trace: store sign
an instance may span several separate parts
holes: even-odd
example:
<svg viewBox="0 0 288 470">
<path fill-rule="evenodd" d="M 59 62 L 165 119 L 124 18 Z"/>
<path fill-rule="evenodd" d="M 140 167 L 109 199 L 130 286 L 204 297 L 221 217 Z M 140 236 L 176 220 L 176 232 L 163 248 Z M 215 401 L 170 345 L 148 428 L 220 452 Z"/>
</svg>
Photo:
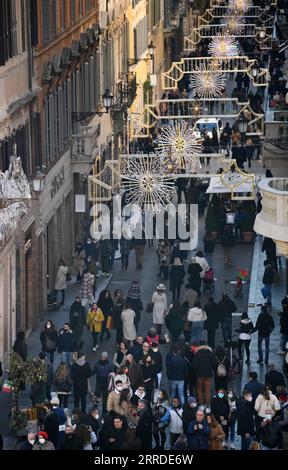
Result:
<svg viewBox="0 0 288 470">
<path fill-rule="evenodd" d="M 65 177 L 65 173 L 64 166 L 63 166 L 60 171 L 56 174 L 52 181 L 51 185 L 50 194 L 52 200 L 54 196 L 55 196 L 61 187 L 64 183 Z"/>
</svg>

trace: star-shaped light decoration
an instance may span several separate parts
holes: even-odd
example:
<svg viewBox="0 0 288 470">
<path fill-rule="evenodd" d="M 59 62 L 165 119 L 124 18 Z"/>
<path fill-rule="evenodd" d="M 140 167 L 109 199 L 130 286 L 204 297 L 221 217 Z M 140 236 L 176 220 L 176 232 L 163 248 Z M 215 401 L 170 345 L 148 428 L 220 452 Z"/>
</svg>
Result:
<svg viewBox="0 0 288 470">
<path fill-rule="evenodd" d="M 242 16 L 238 15 L 227 15 L 225 18 L 225 22 L 227 33 L 235 35 L 239 34 L 243 31 L 245 24 L 245 20 Z"/>
<path fill-rule="evenodd" d="M 255 175 L 246 173 L 239 168 L 235 159 L 231 159 L 229 162 L 229 167 L 226 167 L 222 174 L 220 175 L 220 179 L 221 183 L 231 191 L 231 200 L 254 200 L 255 179 Z M 243 193 L 243 196 L 239 196 L 237 193 L 235 194 L 236 189 L 238 193 Z"/>
<path fill-rule="evenodd" d="M 167 205 L 173 197 L 175 184 L 171 176 L 166 173 L 165 164 L 161 159 L 154 154 L 146 155 L 139 155 L 129 157 L 125 168 L 125 174 L 121 174 L 122 182 L 121 187 L 125 192 L 125 200 L 129 203 L 137 204 L 142 207 L 147 206 L 155 212 L 157 212 L 159 208 Z"/>
<path fill-rule="evenodd" d="M 196 172 L 201 166 L 199 158 L 202 152 L 203 148 L 199 141 L 200 139 L 196 137 L 192 128 L 184 121 L 174 123 L 174 121 L 169 121 L 169 124 L 161 127 L 161 132 L 158 141 L 158 150 L 163 161 L 165 161 L 173 165 L 174 169 L 187 169 Z"/>
<path fill-rule="evenodd" d="M 210 54 L 214 57 L 233 57 L 238 55 L 239 53 L 237 42 L 235 39 L 235 37 L 225 32 L 224 33 L 220 33 L 213 37 L 209 45 L 208 49 Z"/>
<path fill-rule="evenodd" d="M 209 99 L 221 96 L 225 88 L 226 79 L 221 71 L 215 71 L 210 65 L 202 64 L 194 70 L 190 77 L 190 87 L 198 98 L 205 98 Z"/>
<path fill-rule="evenodd" d="M 229 5 L 228 7 L 230 12 L 236 12 L 242 14 L 246 13 L 247 11 L 251 6 L 252 5 L 250 0 L 231 0 L 229 1 Z"/>
</svg>

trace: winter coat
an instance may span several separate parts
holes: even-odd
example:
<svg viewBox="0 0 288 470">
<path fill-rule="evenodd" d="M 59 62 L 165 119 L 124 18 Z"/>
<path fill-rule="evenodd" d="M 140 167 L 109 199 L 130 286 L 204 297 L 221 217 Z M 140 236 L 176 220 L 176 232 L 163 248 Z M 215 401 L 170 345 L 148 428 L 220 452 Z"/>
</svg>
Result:
<svg viewBox="0 0 288 470">
<path fill-rule="evenodd" d="M 134 391 L 135 390 L 142 384 L 143 384 L 143 375 L 141 367 L 134 361 L 128 366 L 128 374 L 130 381 L 131 387 Z"/>
<path fill-rule="evenodd" d="M 107 409 L 108 413 L 111 411 L 113 411 L 118 414 L 123 414 L 121 413 L 120 412 L 120 399 L 121 393 L 115 390 L 109 393 L 107 403 Z"/>
<path fill-rule="evenodd" d="M 251 436 L 255 436 L 255 431 L 254 414 L 252 404 L 253 403 L 249 402 L 242 397 L 236 400 L 236 407 L 237 425 L 238 423 L 237 432 L 238 435 L 243 436 L 248 432 Z"/>
<path fill-rule="evenodd" d="M 141 439 L 141 449 L 144 450 L 151 450 L 152 448 L 152 429 L 153 417 L 150 409 L 146 408 L 146 409 L 140 411 L 139 415 L 140 417 L 137 425 L 136 432 L 136 436 Z"/>
<path fill-rule="evenodd" d="M 95 276 L 92 274 L 88 272 L 83 275 L 81 286 L 81 295 L 82 299 L 86 298 L 90 298 L 93 294 L 94 290 L 94 286 Z"/>
<path fill-rule="evenodd" d="M 166 370 L 167 376 L 169 381 L 184 381 L 188 374 L 188 368 L 187 363 L 183 356 L 180 354 L 174 354 L 171 352 L 169 352 L 166 357 Z"/>
<path fill-rule="evenodd" d="M 189 308 L 193 308 L 195 304 L 195 303 L 198 299 L 198 295 L 196 291 L 191 288 L 187 289 L 186 291 L 183 299 L 183 303 L 186 302 L 190 303 L 189 304 Z"/>
<path fill-rule="evenodd" d="M 189 282 L 189 283 L 193 290 L 194 290 L 197 292 L 199 292 L 201 284 L 201 279 L 202 267 L 197 263 L 191 263 L 188 268 Z"/>
<path fill-rule="evenodd" d="M 163 293 L 159 294 L 158 292 L 154 292 L 152 297 L 153 309 L 153 323 L 156 324 L 164 324 L 165 316 L 167 309 L 167 298 L 165 293 Z"/>
<path fill-rule="evenodd" d="M 183 330 L 184 322 L 182 315 L 181 317 L 182 310 L 181 308 L 179 312 L 177 308 L 172 307 L 167 315 L 165 319 L 165 324 L 168 330 L 172 335 L 174 337 L 178 339 Z"/>
<path fill-rule="evenodd" d="M 208 441 L 209 446 L 208 450 L 224 450 L 223 447 L 222 443 L 225 439 L 225 433 L 223 430 L 222 426 L 219 424 L 215 425 L 217 426 L 210 426 L 211 433 L 210 433 Z"/>
<path fill-rule="evenodd" d="M 74 336 L 72 330 L 67 331 L 67 332 L 63 329 L 62 328 L 59 332 L 58 339 L 58 353 L 67 352 L 73 352 L 74 350 Z"/>
<path fill-rule="evenodd" d="M 216 330 L 218 327 L 218 306 L 215 302 L 211 303 L 209 302 L 204 306 L 204 310 L 206 313 L 207 317 L 206 324 L 205 326 L 207 330 Z"/>
<path fill-rule="evenodd" d="M 161 372 L 162 372 L 163 368 L 162 361 L 162 355 L 159 349 L 157 350 L 159 351 L 155 352 L 152 349 L 150 354 L 152 358 L 155 362 L 156 372 L 157 374 Z"/>
<path fill-rule="evenodd" d="M 48 329 L 45 326 L 44 330 L 41 331 L 40 336 L 40 340 L 42 344 L 42 350 L 45 352 L 49 352 L 54 351 L 57 349 L 58 339 L 58 335 L 56 329 L 52 328 Z"/>
<path fill-rule="evenodd" d="M 76 274 L 79 272 L 82 273 L 85 266 L 85 262 L 86 254 L 83 248 L 80 252 L 77 248 L 74 253 L 74 262 Z"/>
<path fill-rule="evenodd" d="M 220 398 L 219 398 L 217 394 L 216 396 L 212 398 L 211 403 L 211 412 L 215 417 L 219 424 L 221 424 L 220 417 L 222 415 L 227 422 L 228 418 L 228 417 L 230 413 L 230 408 L 228 400 L 226 397 Z"/>
<path fill-rule="evenodd" d="M 208 346 L 200 346 L 197 352 L 194 357 L 194 366 L 197 378 L 207 378 L 213 376 L 213 371 L 218 367 L 218 362 L 215 356 L 212 352 L 212 349 Z"/>
<path fill-rule="evenodd" d="M 83 327 L 86 326 L 86 312 L 85 307 L 82 306 L 81 303 L 75 301 L 71 306 L 70 310 L 69 319 L 69 323 L 72 330 L 75 338 L 77 337 L 78 338 L 82 336 L 83 332 Z"/>
<path fill-rule="evenodd" d="M 111 297 L 102 299 L 99 297 L 98 303 L 98 307 L 101 308 L 102 311 L 106 321 L 108 317 L 108 316 L 113 315 L 113 311 L 114 307 L 113 301 Z"/>
<path fill-rule="evenodd" d="M 134 299 L 127 296 L 127 303 L 130 304 L 131 308 L 135 313 L 135 321 L 138 322 L 139 322 L 141 318 L 141 314 L 140 313 L 143 309 L 143 304 L 140 298 L 138 299 Z"/>
<path fill-rule="evenodd" d="M 125 340 L 131 341 L 135 340 L 137 336 L 135 325 L 135 320 L 136 316 L 134 311 L 132 309 L 128 308 L 128 309 L 123 310 L 121 314 L 121 318 L 123 323 L 123 335 Z"/>
<path fill-rule="evenodd" d="M 122 310 L 123 312 L 124 301 L 125 300 L 121 301 L 114 299 L 113 318 L 113 324 L 115 329 L 121 331 L 122 327 L 123 329 L 123 324 L 121 318 Z"/>
<path fill-rule="evenodd" d="M 231 319 L 232 317 L 232 313 L 237 311 L 237 308 L 234 302 L 230 299 L 224 299 L 220 301 L 219 300 L 218 307 L 219 317 L 219 321 L 222 322 L 226 319 Z"/>
<path fill-rule="evenodd" d="M 20 341 L 16 339 L 13 347 L 13 351 L 19 355 L 23 361 L 26 361 L 27 357 L 27 344 L 24 339 Z"/>
<path fill-rule="evenodd" d="M 122 429 L 115 429 L 113 423 L 108 423 L 104 425 L 99 435 L 100 450 L 110 452 L 114 451 L 121 450 L 122 445 L 125 440 L 126 435 L 127 427 L 123 425 Z M 114 438 L 114 441 L 110 442 L 109 439 Z"/>
<path fill-rule="evenodd" d="M 156 369 L 156 365 L 154 361 L 155 360 L 152 360 L 151 365 L 147 366 L 142 360 L 139 363 L 139 364 L 141 368 L 143 376 L 143 383 L 146 389 L 153 389 L 153 387 L 158 388 L 158 382 Z"/>
<path fill-rule="evenodd" d="M 271 334 L 275 327 L 274 321 L 271 315 L 267 312 L 268 313 L 260 313 L 260 314 L 257 319 L 255 327 L 252 332 L 258 331 L 258 335 L 261 337 L 267 337 Z"/>
<path fill-rule="evenodd" d="M 239 332 L 239 339 L 242 340 L 251 340 L 251 333 L 253 330 L 254 326 L 251 320 L 252 319 L 247 318 L 241 320 L 238 329 L 235 330 L 238 332 Z"/>
<path fill-rule="evenodd" d="M 276 412 L 280 410 L 281 408 L 280 404 L 276 396 L 269 391 L 270 399 L 268 400 L 267 401 L 261 393 L 256 399 L 254 408 L 258 414 L 258 416 L 264 418 L 266 414 L 266 411 L 269 410 L 273 417 L 276 413 Z"/>
<path fill-rule="evenodd" d="M 279 423 L 274 420 L 270 422 L 262 426 L 262 425 L 259 426 L 257 432 L 257 440 L 263 444 L 265 446 L 269 448 L 276 448 L 283 449 L 283 436 L 281 427 Z"/>
<path fill-rule="evenodd" d="M 191 407 L 188 403 L 185 403 L 184 407 L 183 405 L 183 412 L 182 416 L 183 422 L 183 431 L 186 435 L 187 434 L 187 430 L 190 422 L 194 420 L 196 420 L 196 414 L 198 407 L 198 406 L 191 408 Z"/>
<path fill-rule="evenodd" d="M 89 310 L 87 317 L 87 327 L 91 333 L 92 332 L 100 333 L 102 329 L 102 324 L 105 319 L 102 311 L 99 307 L 96 311 L 94 310 Z"/>
<path fill-rule="evenodd" d="M 265 268 L 265 269 L 262 282 L 263 282 L 264 285 L 272 285 L 274 281 L 274 270 L 272 266 L 273 265 L 268 264 Z"/>
<path fill-rule="evenodd" d="M 143 354 L 142 345 L 135 343 L 132 347 L 130 351 L 130 352 L 133 356 L 134 360 L 138 363 L 142 358 Z"/>
<path fill-rule="evenodd" d="M 265 384 L 269 385 L 272 392 L 272 393 L 276 395 L 277 391 L 277 385 L 282 386 L 286 389 L 286 385 L 284 375 L 280 372 L 276 370 L 270 370 L 265 376 Z"/>
<path fill-rule="evenodd" d="M 174 408 L 170 407 L 172 408 L 168 409 L 165 415 L 161 420 L 161 423 L 169 423 L 170 428 L 170 432 L 174 434 L 181 434 L 183 431 L 183 419 L 182 421 L 183 409 L 178 407 L 177 412 Z"/>
<path fill-rule="evenodd" d="M 202 270 L 201 274 L 200 272 L 200 277 L 203 278 L 205 274 L 205 272 L 209 270 L 209 265 L 206 259 L 203 257 L 196 256 L 195 258 L 197 263 L 201 266 Z"/>
<path fill-rule="evenodd" d="M 56 290 L 61 290 L 66 289 L 67 286 L 66 281 L 68 270 L 67 266 L 59 266 L 56 278 L 55 287 Z"/>
<path fill-rule="evenodd" d="M 96 375 L 96 383 L 99 384 L 104 385 L 108 385 L 109 375 L 111 373 L 114 371 L 114 366 L 112 362 L 112 361 L 108 360 L 103 361 L 101 360 L 97 361 L 94 367 L 91 375 Z"/>
<path fill-rule="evenodd" d="M 224 229 L 224 230 L 223 234 L 221 238 L 221 242 L 223 247 L 233 247 L 235 243 L 234 234 L 233 236 L 233 231 L 230 229 Z"/>
<path fill-rule="evenodd" d="M 69 373 L 62 379 L 60 380 L 58 377 L 57 372 L 56 370 L 54 377 L 53 383 L 55 387 L 57 393 L 62 394 L 70 394 L 73 383 L 70 373 Z"/>
<path fill-rule="evenodd" d="M 88 362 L 85 362 L 80 359 L 74 363 L 71 367 L 71 378 L 73 382 L 74 395 L 78 393 L 79 395 L 86 394 L 87 394 L 88 386 L 88 379 L 91 375 L 91 370 L 90 366 Z"/>
<path fill-rule="evenodd" d="M 196 419 L 194 420 L 190 422 L 190 423 L 187 430 L 187 433 L 189 445 L 189 449 L 194 450 L 208 450 L 208 440 L 210 436 L 211 432 L 211 431 L 210 427 L 205 419 L 201 423 L 197 423 Z M 198 424 L 200 424 L 203 426 L 202 429 L 198 429 L 196 430 L 195 431 L 194 426 Z"/>
<path fill-rule="evenodd" d="M 244 389 L 249 391 L 250 392 L 251 392 L 253 400 L 253 406 L 255 403 L 256 399 L 258 396 L 262 391 L 264 387 L 264 385 L 260 383 L 256 380 L 250 380 L 244 387 Z"/>
<path fill-rule="evenodd" d="M 192 307 L 194 308 L 189 309 L 188 316 L 188 321 L 195 322 L 200 322 L 200 321 L 204 322 L 207 318 L 206 312 L 201 308 L 197 307 Z"/>
<path fill-rule="evenodd" d="M 170 258 L 171 250 L 169 246 L 169 245 L 162 246 L 161 244 L 160 244 L 157 251 L 158 251 L 159 261 L 160 265 L 163 266 L 169 266 L 170 262 Z"/>
<path fill-rule="evenodd" d="M 182 265 L 178 266 L 172 265 L 170 271 L 170 280 L 171 278 L 172 285 L 181 285 L 185 276 L 185 271 L 183 266 Z"/>
<path fill-rule="evenodd" d="M 43 451 L 41 450 L 48 451 L 55 450 L 55 448 L 52 442 L 48 440 L 43 444 L 43 445 L 38 442 L 35 443 L 32 449 L 34 452 L 34 450 Z"/>
<path fill-rule="evenodd" d="M 65 426 L 64 426 L 67 421 L 67 416 L 62 408 L 54 408 L 47 416 L 44 423 L 44 429 L 47 434 L 50 441 L 54 444 L 55 448 L 57 447 L 58 443 L 64 436 Z"/>
</svg>

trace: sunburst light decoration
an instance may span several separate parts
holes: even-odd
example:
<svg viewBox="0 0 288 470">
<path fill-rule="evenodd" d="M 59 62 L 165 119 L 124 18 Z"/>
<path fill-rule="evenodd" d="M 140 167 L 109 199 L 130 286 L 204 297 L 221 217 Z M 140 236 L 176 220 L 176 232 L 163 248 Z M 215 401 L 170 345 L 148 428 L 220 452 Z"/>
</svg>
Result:
<svg viewBox="0 0 288 470">
<path fill-rule="evenodd" d="M 231 0 L 229 1 L 229 5 L 228 7 L 230 12 L 236 12 L 242 14 L 246 13 L 249 8 L 250 8 L 252 4 L 250 0 Z"/>
<path fill-rule="evenodd" d="M 169 121 L 169 124 L 161 127 L 160 135 L 158 138 L 158 149 L 165 160 L 173 165 L 175 169 L 183 169 L 185 168 L 195 172 L 201 167 L 199 156 L 201 155 L 203 148 L 191 127 L 184 121 L 174 123 L 174 121 Z"/>
<path fill-rule="evenodd" d="M 238 15 L 227 15 L 225 18 L 225 23 L 228 34 L 232 34 L 235 35 L 239 34 L 243 31 L 245 24 L 245 20 L 242 16 Z"/>
<path fill-rule="evenodd" d="M 229 57 L 238 56 L 239 52 L 238 46 L 234 36 L 229 34 L 225 32 L 225 33 L 221 34 L 221 33 L 212 38 L 212 40 L 209 45 L 208 49 L 210 54 L 214 57 Z"/>
<path fill-rule="evenodd" d="M 173 196 L 175 184 L 171 176 L 166 173 L 164 162 L 154 154 L 149 156 L 145 155 L 130 156 L 125 167 L 125 174 L 121 175 L 122 179 L 122 188 L 125 192 L 125 200 L 129 203 L 135 203 L 142 207 L 145 205 L 149 206 L 153 211 L 157 212 L 161 206 L 164 207 L 169 203 Z"/>
<path fill-rule="evenodd" d="M 202 64 L 194 70 L 190 77 L 190 87 L 194 92 L 196 97 L 201 98 L 205 98 L 209 99 L 221 96 L 225 88 L 226 79 L 221 71 L 215 71 L 215 69 L 212 69 L 210 65 Z"/>
</svg>

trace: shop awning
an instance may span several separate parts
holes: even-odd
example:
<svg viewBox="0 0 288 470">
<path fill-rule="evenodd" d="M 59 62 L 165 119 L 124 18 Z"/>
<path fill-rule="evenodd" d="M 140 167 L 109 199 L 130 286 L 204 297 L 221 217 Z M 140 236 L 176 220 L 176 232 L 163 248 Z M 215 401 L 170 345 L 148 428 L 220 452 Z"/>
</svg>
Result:
<svg viewBox="0 0 288 470">
<path fill-rule="evenodd" d="M 228 187 L 224 185 L 220 178 L 221 177 L 211 177 L 210 179 L 210 183 L 208 188 L 205 192 L 209 194 L 218 193 L 231 193 L 231 188 Z M 244 182 L 235 187 L 234 186 L 233 193 L 249 193 L 252 191 L 252 187 L 251 182 L 247 181 L 249 182 Z"/>
</svg>

